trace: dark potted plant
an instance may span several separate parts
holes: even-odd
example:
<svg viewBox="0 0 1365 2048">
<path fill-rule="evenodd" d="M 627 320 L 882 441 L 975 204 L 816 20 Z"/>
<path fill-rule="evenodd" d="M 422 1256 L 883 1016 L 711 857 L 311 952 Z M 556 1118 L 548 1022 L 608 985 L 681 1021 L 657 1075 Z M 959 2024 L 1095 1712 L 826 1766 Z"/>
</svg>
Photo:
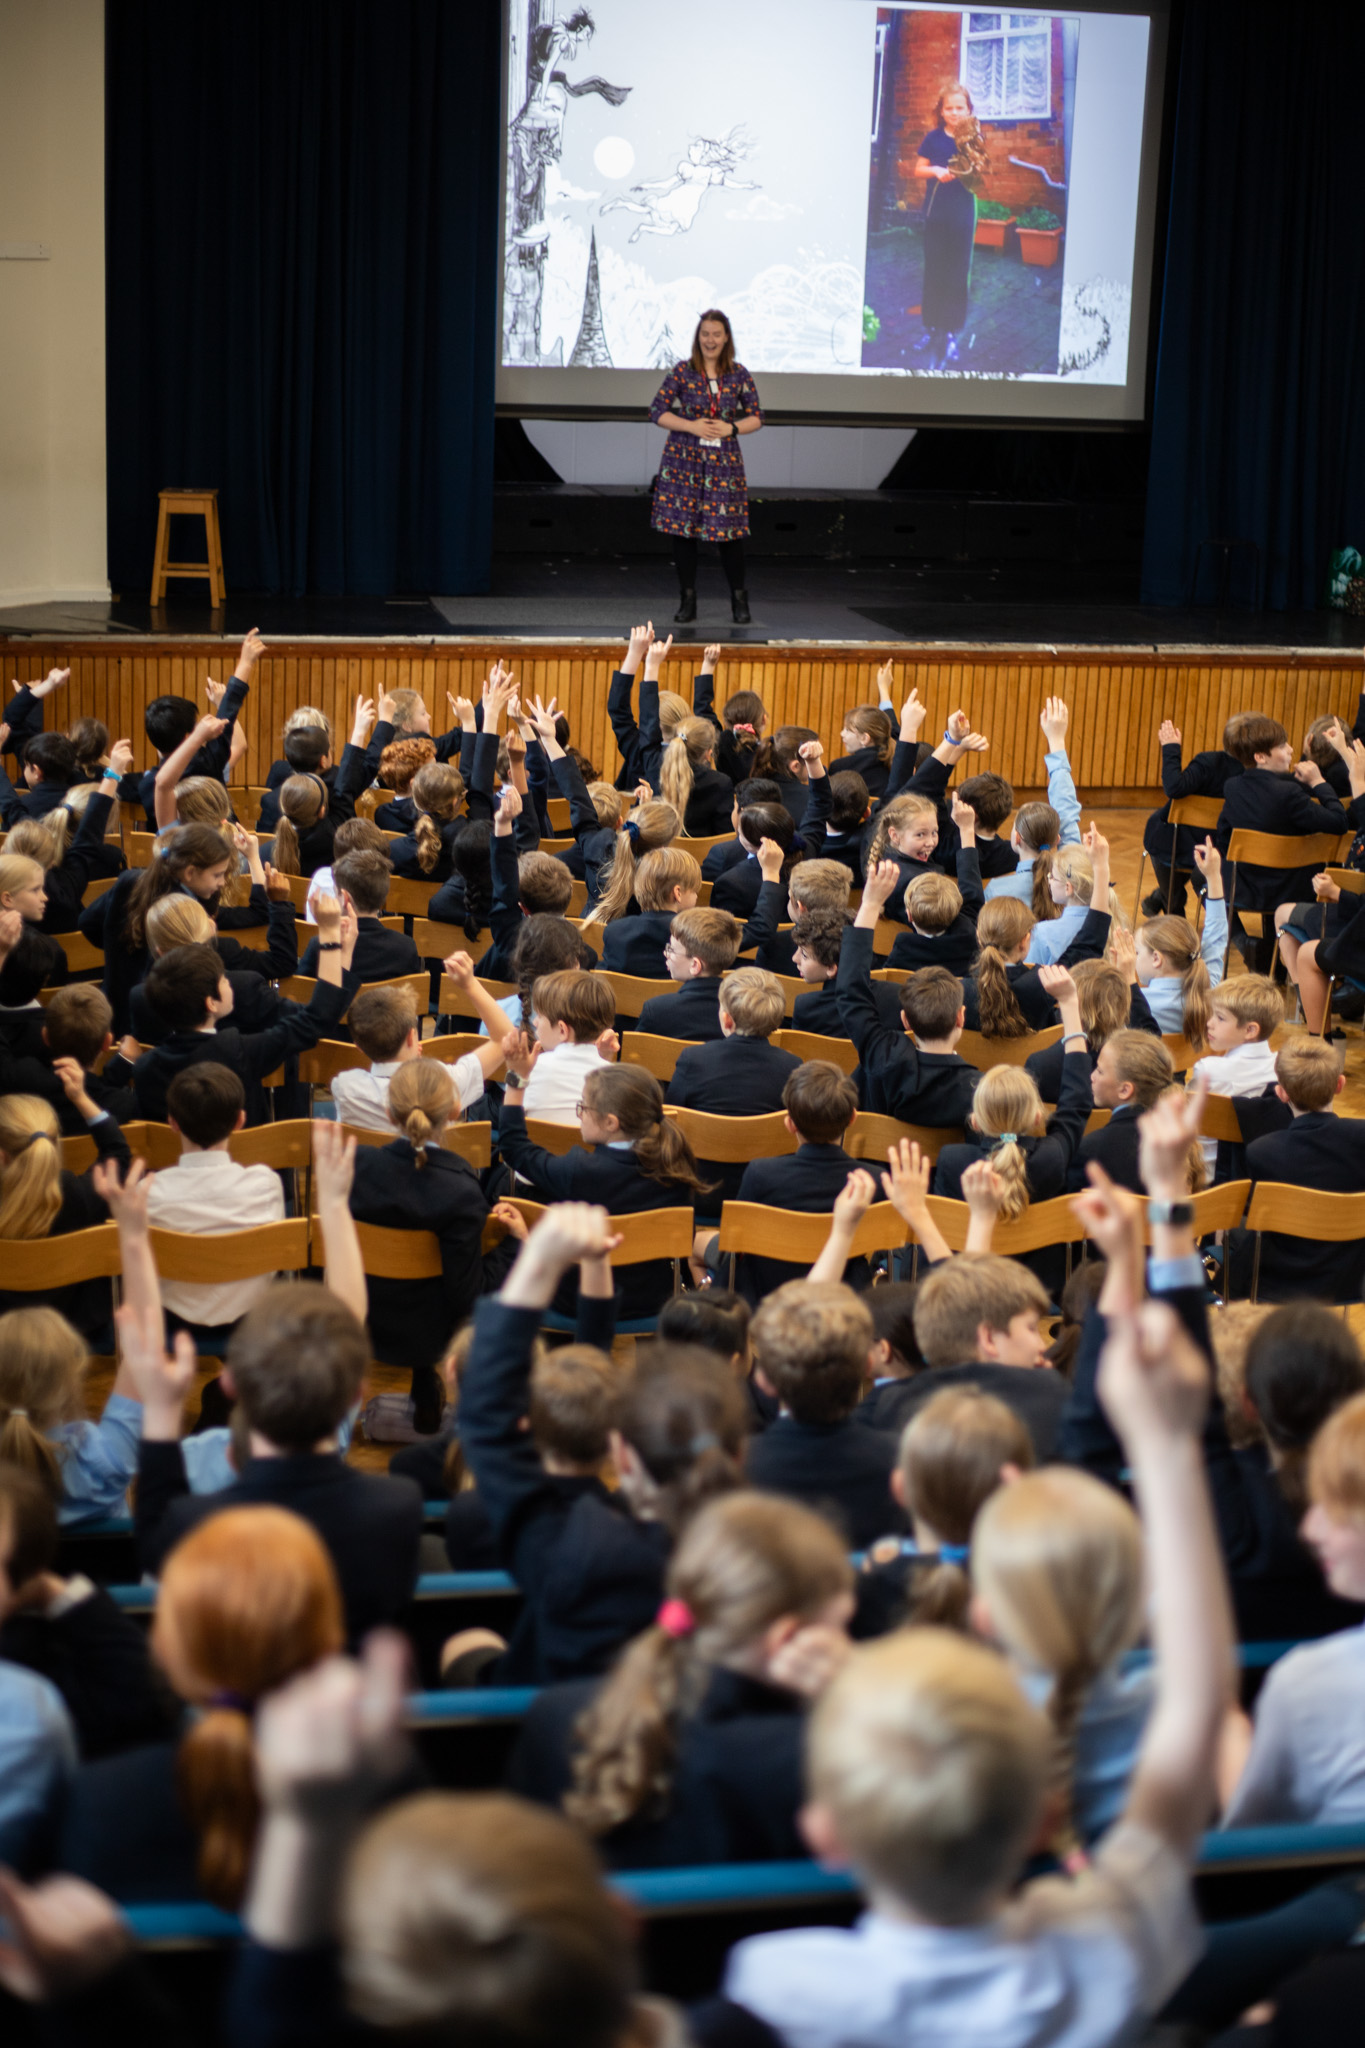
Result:
<svg viewBox="0 0 1365 2048">
<path fill-rule="evenodd" d="M 1018 216 L 1016 224 L 1018 232 L 1021 256 L 1024 262 L 1040 267 L 1052 267 L 1057 260 L 1063 227 L 1060 218 L 1048 208 L 1031 206 Z"/>
<path fill-rule="evenodd" d="M 997 200 L 982 199 L 977 202 L 977 217 L 974 240 L 977 246 L 1003 249 L 1006 229 L 1015 221 L 1016 216 L 1005 203 Z"/>
</svg>

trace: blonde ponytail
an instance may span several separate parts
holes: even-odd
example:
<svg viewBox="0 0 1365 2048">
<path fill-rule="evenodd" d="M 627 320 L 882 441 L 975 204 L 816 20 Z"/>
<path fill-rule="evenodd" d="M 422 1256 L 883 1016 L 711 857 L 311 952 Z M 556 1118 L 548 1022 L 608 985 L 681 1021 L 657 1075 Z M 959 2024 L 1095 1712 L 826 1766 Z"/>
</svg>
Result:
<svg viewBox="0 0 1365 2048">
<path fill-rule="evenodd" d="M 619 833 L 601 897 L 583 922 L 606 923 L 627 914 L 634 893 L 636 861 L 647 852 L 670 844 L 679 834 L 681 822 L 678 810 L 670 802 L 654 799 L 642 803 L 630 816 Z"/>
<path fill-rule="evenodd" d="M 56 1114 L 48 1103 L 30 1094 L 0 1095 L 0 1151 L 7 1161 L 0 1170 L 0 1239 L 46 1239 L 61 1207 L 61 1175 L 60 1128 Z"/>
<path fill-rule="evenodd" d="M 279 792 L 279 820 L 276 827 L 272 863 L 279 873 L 294 875 L 302 873 L 300 835 L 310 829 L 326 811 L 326 789 L 321 779 L 310 774 L 290 776 L 281 786 Z"/>
<path fill-rule="evenodd" d="M 410 795 L 418 814 L 414 834 L 418 863 L 424 874 L 429 874 L 440 859 L 443 843 L 438 824 L 451 822 L 458 814 L 465 797 L 465 783 L 459 771 L 439 762 L 433 761 L 418 770 L 411 783 Z"/>
<path fill-rule="evenodd" d="M 673 806 L 680 819 L 685 819 L 687 805 L 692 795 L 697 771 L 704 766 L 714 747 L 715 730 L 708 720 L 688 716 L 678 725 L 663 752 L 660 771 L 660 795 Z"/>
<path fill-rule="evenodd" d="M 980 949 L 972 971 L 976 989 L 980 1031 L 988 1037 L 1007 1038 L 1029 1035 L 1030 1027 L 1016 999 L 1008 975 L 1008 956 L 1017 950 L 1032 930 L 1033 920 L 1026 906 L 1015 897 L 1004 896 L 990 900 L 983 908 L 976 924 Z"/>
<path fill-rule="evenodd" d="M 84 1340 L 54 1308 L 40 1307 L 13 1311 L 0 1317 L 0 1463 L 12 1463 L 35 1475 L 57 1500 L 63 1491 L 60 1454 L 45 1432 L 83 1416 L 83 1383 L 89 1359 Z"/>
<path fill-rule="evenodd" d="M 424 1147 L 432 1140 L 436 1141 L 456 1110 L 454 1088 L 447 1068 L 439 1062 L 419 1057 L 401 1065 L 389 1084 L 388 1112 L 391 1119 L 412 1146 L 417 1170 L 425 1170 L 428 1164 Z"/>
<path fill-rule="evenodd" d="M 1026 1156 L 1019 1138 L 1040 1135 L 1046 1124 L 1040 1095 L 1032 1077 L 1022 1068 L 1000 1065 L 985 1072 L 975 1088 L 972 1105 L 972 1122 L 980 1136 L 999 1140 L 989 1147 L 989 1159 L 1002 1183 L 1001 1217 L 1014 1222 L 1029 1206 Z"/>
</svg>

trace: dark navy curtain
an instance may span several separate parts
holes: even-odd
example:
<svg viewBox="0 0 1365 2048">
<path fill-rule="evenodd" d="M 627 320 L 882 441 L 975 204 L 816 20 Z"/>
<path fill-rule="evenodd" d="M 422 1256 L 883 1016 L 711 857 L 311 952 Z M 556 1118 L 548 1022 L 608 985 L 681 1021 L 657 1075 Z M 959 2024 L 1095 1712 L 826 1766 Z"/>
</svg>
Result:
<svg viewBox="0 0 1365 2048">
<path fill-rule="evenodd" d="M 1361 82 L 1365 74 L 1365 8 L 1286 7 L 1279 0 L 1190 0 L 1185 11 L 1171 180 L 1169 235 L 1154 403 L 1143 585 L 1145 601 L 1179 605 L 1191 596 L 1199 540 L 1213 537 L 1255 542 L 1260 549 L 1264 602 L 1274 609 L 1310 608 L 1322 598 L 1330 552 L 1345 541 L 1365 548 L 1365 205 L 1360 178 Z M 1228 564 L 1237 590 L 1249 594 L 1251 555 L 1243 549 Z M 1206 599 L 1217 585 L 1208 553 L 1198 595 Z"/>
<path fill-rule="evenodd" d="M 228 587 L 302 593 L 458 592 L 487 588 L 491 529 L 498 188 L 501 161 L 500 12 L 497 0 L 233 0 L 229 6 L 172 0 L 109 0 L 107 12 L 107 419 L 110 577 L 116 589 L 149 585 L 160 487 L 218 486 Z"/>
</svg>

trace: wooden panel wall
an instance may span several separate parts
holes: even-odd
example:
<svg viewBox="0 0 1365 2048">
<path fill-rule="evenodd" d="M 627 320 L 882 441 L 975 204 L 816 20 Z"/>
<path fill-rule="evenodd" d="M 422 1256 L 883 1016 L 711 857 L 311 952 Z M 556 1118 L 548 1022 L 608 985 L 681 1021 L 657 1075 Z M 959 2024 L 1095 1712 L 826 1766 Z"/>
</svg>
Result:
<svg viewBox="0 0 1365 2048">
<path fill-rule="evenodd" d="M 1182 730 L 1186 754 L 1217 744 L 1226 718 L 1238 709 L 1260 709 L 1283 720 L 1297 745 L 1311 720 L 1329 710 L 1352 723 L 1365 677 L 1365 663 L 1357 650 L 1078 649 L 951 647 L 920 650 L 897 646 L 771 646 L 722 654 L 717 700 L 742 687 L 760 693 L 774 723 L 806 723 L 821 733 L 830 756 L 839 753 L 839 724 L 849 706 L 876 700 L 875 672 L 889 655 L 895 663 L 897 702 L 913 685 L 929 708 L 926 737 L 936 738 L 949 711 L 961 705 L 992 745 L 980 763 L 1008 776 L 1022 793 L 1042 784 L 1042 743 L 1037 720 L 1045 697 L 1060 694 L 1071 707 L 1070 751 L 1078 788 L 1093 803 L 1143 802 L 1159 792 L 1158 724 L 1169 715 Z M 244 722 L 251 744 L 240 780 L 260 782 L 278 747 L 287 712 L 307 702 L 325 709 L 344 740 L 357 694 L 417 687 L 432 709 L 435 731 L 453 724 L 445 693 L 473 695 L 495 657 L 511 660 L 527 693 L 557 698 L 572 722 L 575 744 L 610 775 L 620 764 L 605 712 L 607 688 L 621 643 L 273 642 L 259 667 Z M 119 638 L 99 641 L 0 641 L 5 678 L 39 679 L 53 666 L 72 666 L 71 684 L 48 708 L 49 727 L 91 712 L 106 721 L 112 737 L 130 736 L 139 766 L 151 762 L 141 717 L 147 700 L 165 691 L 203 699 L 204 677 L 226 680 L 235 662 L 235 642 Z M 661 680 L 688 695 L 694 649 L 672 659 Z"/>
</svg>

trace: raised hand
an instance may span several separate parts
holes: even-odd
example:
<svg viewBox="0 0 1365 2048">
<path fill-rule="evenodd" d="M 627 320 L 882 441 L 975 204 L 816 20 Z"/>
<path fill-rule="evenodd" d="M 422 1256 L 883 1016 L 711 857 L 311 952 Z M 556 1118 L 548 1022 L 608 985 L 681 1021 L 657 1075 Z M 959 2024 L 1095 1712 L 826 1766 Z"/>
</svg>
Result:
<svg viewBox="0 0 1365 2048">
<path fill-rule="evenodd" d="M 192 736 L 197 750 L 218 737 L 226 728 L 226 721 L 212 714 L 208 714 L 198 720 Z M 223 686 L 218 686 L 221 697 Z"/>
<path fill-rule="evenodd" d="M 123 738 L 114 742 L 109 755 L 108 766 L 110 770 L 117 774 L 120 780 L 131 772 L 133 765 L 133 749 L 129 739 Z"/>
<path fill-rule="evenodd" d="M 671 632 L 666 641 L 653 640 L 645 653 L 645 679 L 656 680 L 663 665 L 671 651 L 673 640 Z"/>
<path fill-rule="evenodd" d="M 185 1401 L 198 1372 L 198 1354 L 193 1338 L 185 1331 L 177 1332 L 171 1354 L 165 1348 L 163 1315 L 159 1300 L 148 1303 L 142 1312 L 130 1305 L 122 1305 L 115 1313 L 122 1365 L 120 1377 L 126 1377 L 144 1408 L 144 1435 L 155 1440 L 159 1428 L 174 1438 L 179 1432 Z"/>
<path fill-rule="evenodd" d="M 475 978 L 475 964 L 469 953 L 462 951 L 456 951 L 442 961 L 442 972 L 464 989 L 470 986 Z"/>
<path fill-rule="evenodd" d="M 51 669 L 42 681 L 31 683 L 28 687 L 32 696 L 37 699 L 42 700 L 69 682 L 71 671 L 69 667 Z M 16 691 L 24 686 L 16 682 L 13 686 Z"/>
<path fill-rule="evenodd" d="M 900 718 L 900 740 L 905 743 L 912 743 L 916 741 L 927 716 L 927 706 L 919 700 L 917 689 L 912 688 L 902 707 Z"/>
<path fill-rule="evenodd" d="M 1100 1356 L 1096 1388 L 1102 1406 L 1130 1456 L 1139 1445 L 1194 1438 L 1202 1428 L 1211 1389 L 1209 1364 L 1171 1308 L 1162 1302 L 1145 1302 L 1135 1314 L 1111 1320 L 1111 1333 Z"/>
<path fill-rule="evenodd" d="M 651 784 L 643 779 L 638 781 L 632 793 L 632 808 L 648 803 L 654 799 L 655 793 Z"/>
<path fill-rule="evenodd" d="M 1339 721 L 1334 723 L 1325 729 L 1323 736 L 1342 759 L 1349 762 L 1352 745 Z"/>
<path fill-rule="evenodd" d="M 0 909 L 0 959 L 5 958 L 17 944 L 23 932 L 23 920 L 21 912 L 14 909 Z"/>
<path fill-rule="evenodd" d="M 1059 1006 L 1076 1000 L 1076 987 L 1070 972 L 1060 964 L 1045 964 L 1037 970 L 1041 986 L 1050 994 Z"/>
<path fill-rule="evenodd" d="M 205 681 L 205 694 L 211 707 L 216 709 L 220 702 L 226 686 L 209 676 Z"/>
<path fill-rule="evenodd" d="M 1102 859 L 1107 867 L 1110 851 L 1110 843 L 1100 830 L 1097 823 L 1093 823 L 1082 833 L 1082 843 L 1091 856 L 1093 864 L 1098 864 Z"/>
<path fill-rule="evenodd" d="M 396 707 L 393 695 L 387 692 L 381 692 L 378 702 L 377 711 L 377 719 L 379 724 L 392 724 Z"/>
<path fill-rule="evenodd" d="M 344 1132 L 340 1124 L 330 1119 L 314 1118 L 312 1128 L 315 1190 L 320 1208 L 348 1206 L 354 1171 L 354 1162 L 357 1140 Z"/>
<path fill-rule="evenodd" d="M 291 880 L 268 863 L 263 866 L 264 885 L 270 901 L 283 902 L 292 898 Z"/>
<path fill-rule="evenodd" d="M 888 704 L 894 701 L 895 671 L 894 660 L 889 657 L 877 670 L 877 683 L 879 703 Z"/>
<path fill-rule="evenodd" d="M 110 1898 L 85 1880 L 67 1875 L 50 1875 L 29 1887 L 12 1871 L 0 1867 L 0 1926 L 0 1985 L 25 2003 L 38 2004 L 67 1997 L 111 1971 L 133 1947 L 133 1935 L 122 1913 Z"/>
<path fill-rule="evenodd" d="M 118 1162 L 113 1159 L 97 1162 L 91 1169 L 91 1183 L 121 1231 L 135 1234 L 145 1232 L 148 1227 L 148 1193 L 154 1176 L 144 1160 L 135 1158 L 130 1163 L 126 1179 L 121 1184 Z"/>
<path fill-rule="evenodd" d="M 1111 929 L 1111 936 L 1107 951 L 1112 964 L 1123 974 L 1126 984 L 1131 988 L 1137 981 L 1136 965 L 1136 936 L 1119 923 L 1114 923 Z"/>
<path fill-rule="evenodd" d="M 654 631 L 651 621 L 631 627 L 622 666 L 622 673 L 633 675 L 637 672 L 641 662 L 654 640 Z"/>
<path fill-rule="evenodd" d="M 903 1140 L 889 1147 L 887 1171 L 881 1177 L 883 1193 L 912 1230 L 927 1213 L 926 1207 L 933 1162 L 927 1153 L 922 1153 L 915 1141 Z"/>
<path fill-rule="evenodd" d="M 265 643 L 257 627 L 253 626 L 246 635 L 242 643 L 235 673 L 242 679 L 249 677 L 265 650 Z"/>
<path fill-rule="evenodd" d="M 720 643 L 709 643 L 704 650 L 701 673 L 709 674 L 713 673 L 720 658 L 722 650 Z"/>
<path fill-rule="evenodd" d="M 290 1814 L 313 1826 L 360 1814 L 373 1802 L 380 1787 L 402 1769 L 409 1751 L 403 1727 L 409 1656 L 406 1640 L 394 1630 L 376 1630 L 366 1639 L 361 1663 L 340 1656 L 327 1659 L 258 1701 L 253 1746 L 258 1788 L 268 1812 Z"/>
<path fill-rule="evenodd" d="M 86 1085 L 86 1075 L 79 1061 L 71 1056 L 62 1056 L 52 1060 L 52 1069 L 68 1099 L 83 1116 L 92 1120 L 96 1113 L 96 1106 L 90 1098 Z"/>
<path fill-rule="evenodd" d="M 843 1187 L 836 1196 L 832 1206 L 832 1226 L 836 1232 L 851 1238 L 872 1204 L 876 1191 L 871 1172 L 859 1167 L 850 1174 Z"/>
<path fill-rule="evenodd" d="M 611 1218 L 604 1207 L 580 1202 L 555 1202 L 536 1223 L 528 1241 L 529 1246 L 565 1268 L 585 1259 L 606 1257 L 624 1241 L 621 1234 L 613 1231 Z"/>
<path fill-rule="evenodd" d="M 1139 1120 L 1139 1175 L 1149 1194 L 1158 1199 L 1181 1200 L 1188 1194 L 1188 1162 L 1190 1149 L 1200 1134 L 1203 1114 L 1209 1091 L 1207 1076 L 1198 1074 L 1183 1097 L 1173 1092 L 1161 1096 Z"/>
<path fill-rule="evenodd" d="M 862 906 L 875 905 L 879 913 L 895 891 L 901 879 L 900 865 L 894 860 L 882 860 L 867 873 L 862 894 Z"/>
<path fill-rule="evenodd" d="M 976 844 L 977 816 L 973 807 L 954 790 L 951 797 L 950 810 L 951 816 L 963 846 L 972 847 Z"/>
<path fill-rule="evenodd" d="M 599 1057 L 608 1062 L 614 1062 L 618 1059 L 620 1050 L 620 1038 L 613 1027 L 606 1027 L 598 1036 L 594 1042 Z"/>
<path fill-rule="evenodd" d="M 798 748 L 798 756 L 805 765 L 809 779 L 813 780 L 822 778 L 825 773 L 823 762 L 823 743 L 817 739 L 805 742 Z"/>
<path fill-rule="evenodd" d="M 359 694 L 356 701 L 351 737 L 352 744 L 358 747 L 364 747 L 374 721 L 376 708 L 375 700 Z"/>
<path fill-rule="evenodd" d="M 1069 709 L 1063 698 L 1050 696 L 1046 700 L 1040 719 L 1040 724 L 1046 740 L 1048 751 L 1059 751 L 1064 749 L 1069 720 Z"/>
<path fill-rule="evenodd" d="M 1182 741 L 1182 735 L 1180 729 L 1169 719 L 1164 719 L 1159 727 L 1158 736 L 1159 744 L 1163 746 L 1170 744 L 1181 745 Z"/>
<path fill-rule="evenodd" d="M 806 1699 L 817 1699 L 847 1663 L 854 1647 L 845 1629 L 825 1623 L 809 1623 L 799 1627 L 769 1656 L 767 1676 L 772 1684 Z"/>
<path fill-rule="evenodd" d="M 963 1196 L 974 1215 L 989 1215 L 992 1219 L 998 1215 L 1004 1192 L 1003 1183 L 989 1158 L 980 1158 L 966 1168 L 960 1178 Z"/>
<path fill-rule="evenodd" d="M 764 838 L 759 842 L 758 861 L 762 880 L 766 882 L 776 882 L 780 881 L 784 856 L 781 846 L 775 840 Z"/>
<path fill-rule="evenodd" d="M 321 940 L 331 942 L 339 940 L 341 934 L 342 916 L 342 906 L 337 896 L 328 892 L 319 892 L 313 899 L 313 911 Z"/>
<path fill-rule="evenodd" d="M 526 716 L 542 741 L 556 742 L 555 723 L 558 713 L 557 698 L 552 698 L 547 706 L 537 694 L 529 703 Z"/>
<path fill-rule="evenodd" d="M 514 822 L 523 810 L 523 801 L 520 793 L 510 781 L 503 785 L 499 793 L 494 829 L 496 835 L 506 837 L 514 828 Z"/>
<path fill-rule="evenodd" d="M 1202 845 L 1196 844 L 1193 850 L 1195 864 L 1209 885 L 1209 893 L 1215 897 L 1221 894 L 1222 857 L 1211 837 L 1206 837 Z"/>
</svg>

